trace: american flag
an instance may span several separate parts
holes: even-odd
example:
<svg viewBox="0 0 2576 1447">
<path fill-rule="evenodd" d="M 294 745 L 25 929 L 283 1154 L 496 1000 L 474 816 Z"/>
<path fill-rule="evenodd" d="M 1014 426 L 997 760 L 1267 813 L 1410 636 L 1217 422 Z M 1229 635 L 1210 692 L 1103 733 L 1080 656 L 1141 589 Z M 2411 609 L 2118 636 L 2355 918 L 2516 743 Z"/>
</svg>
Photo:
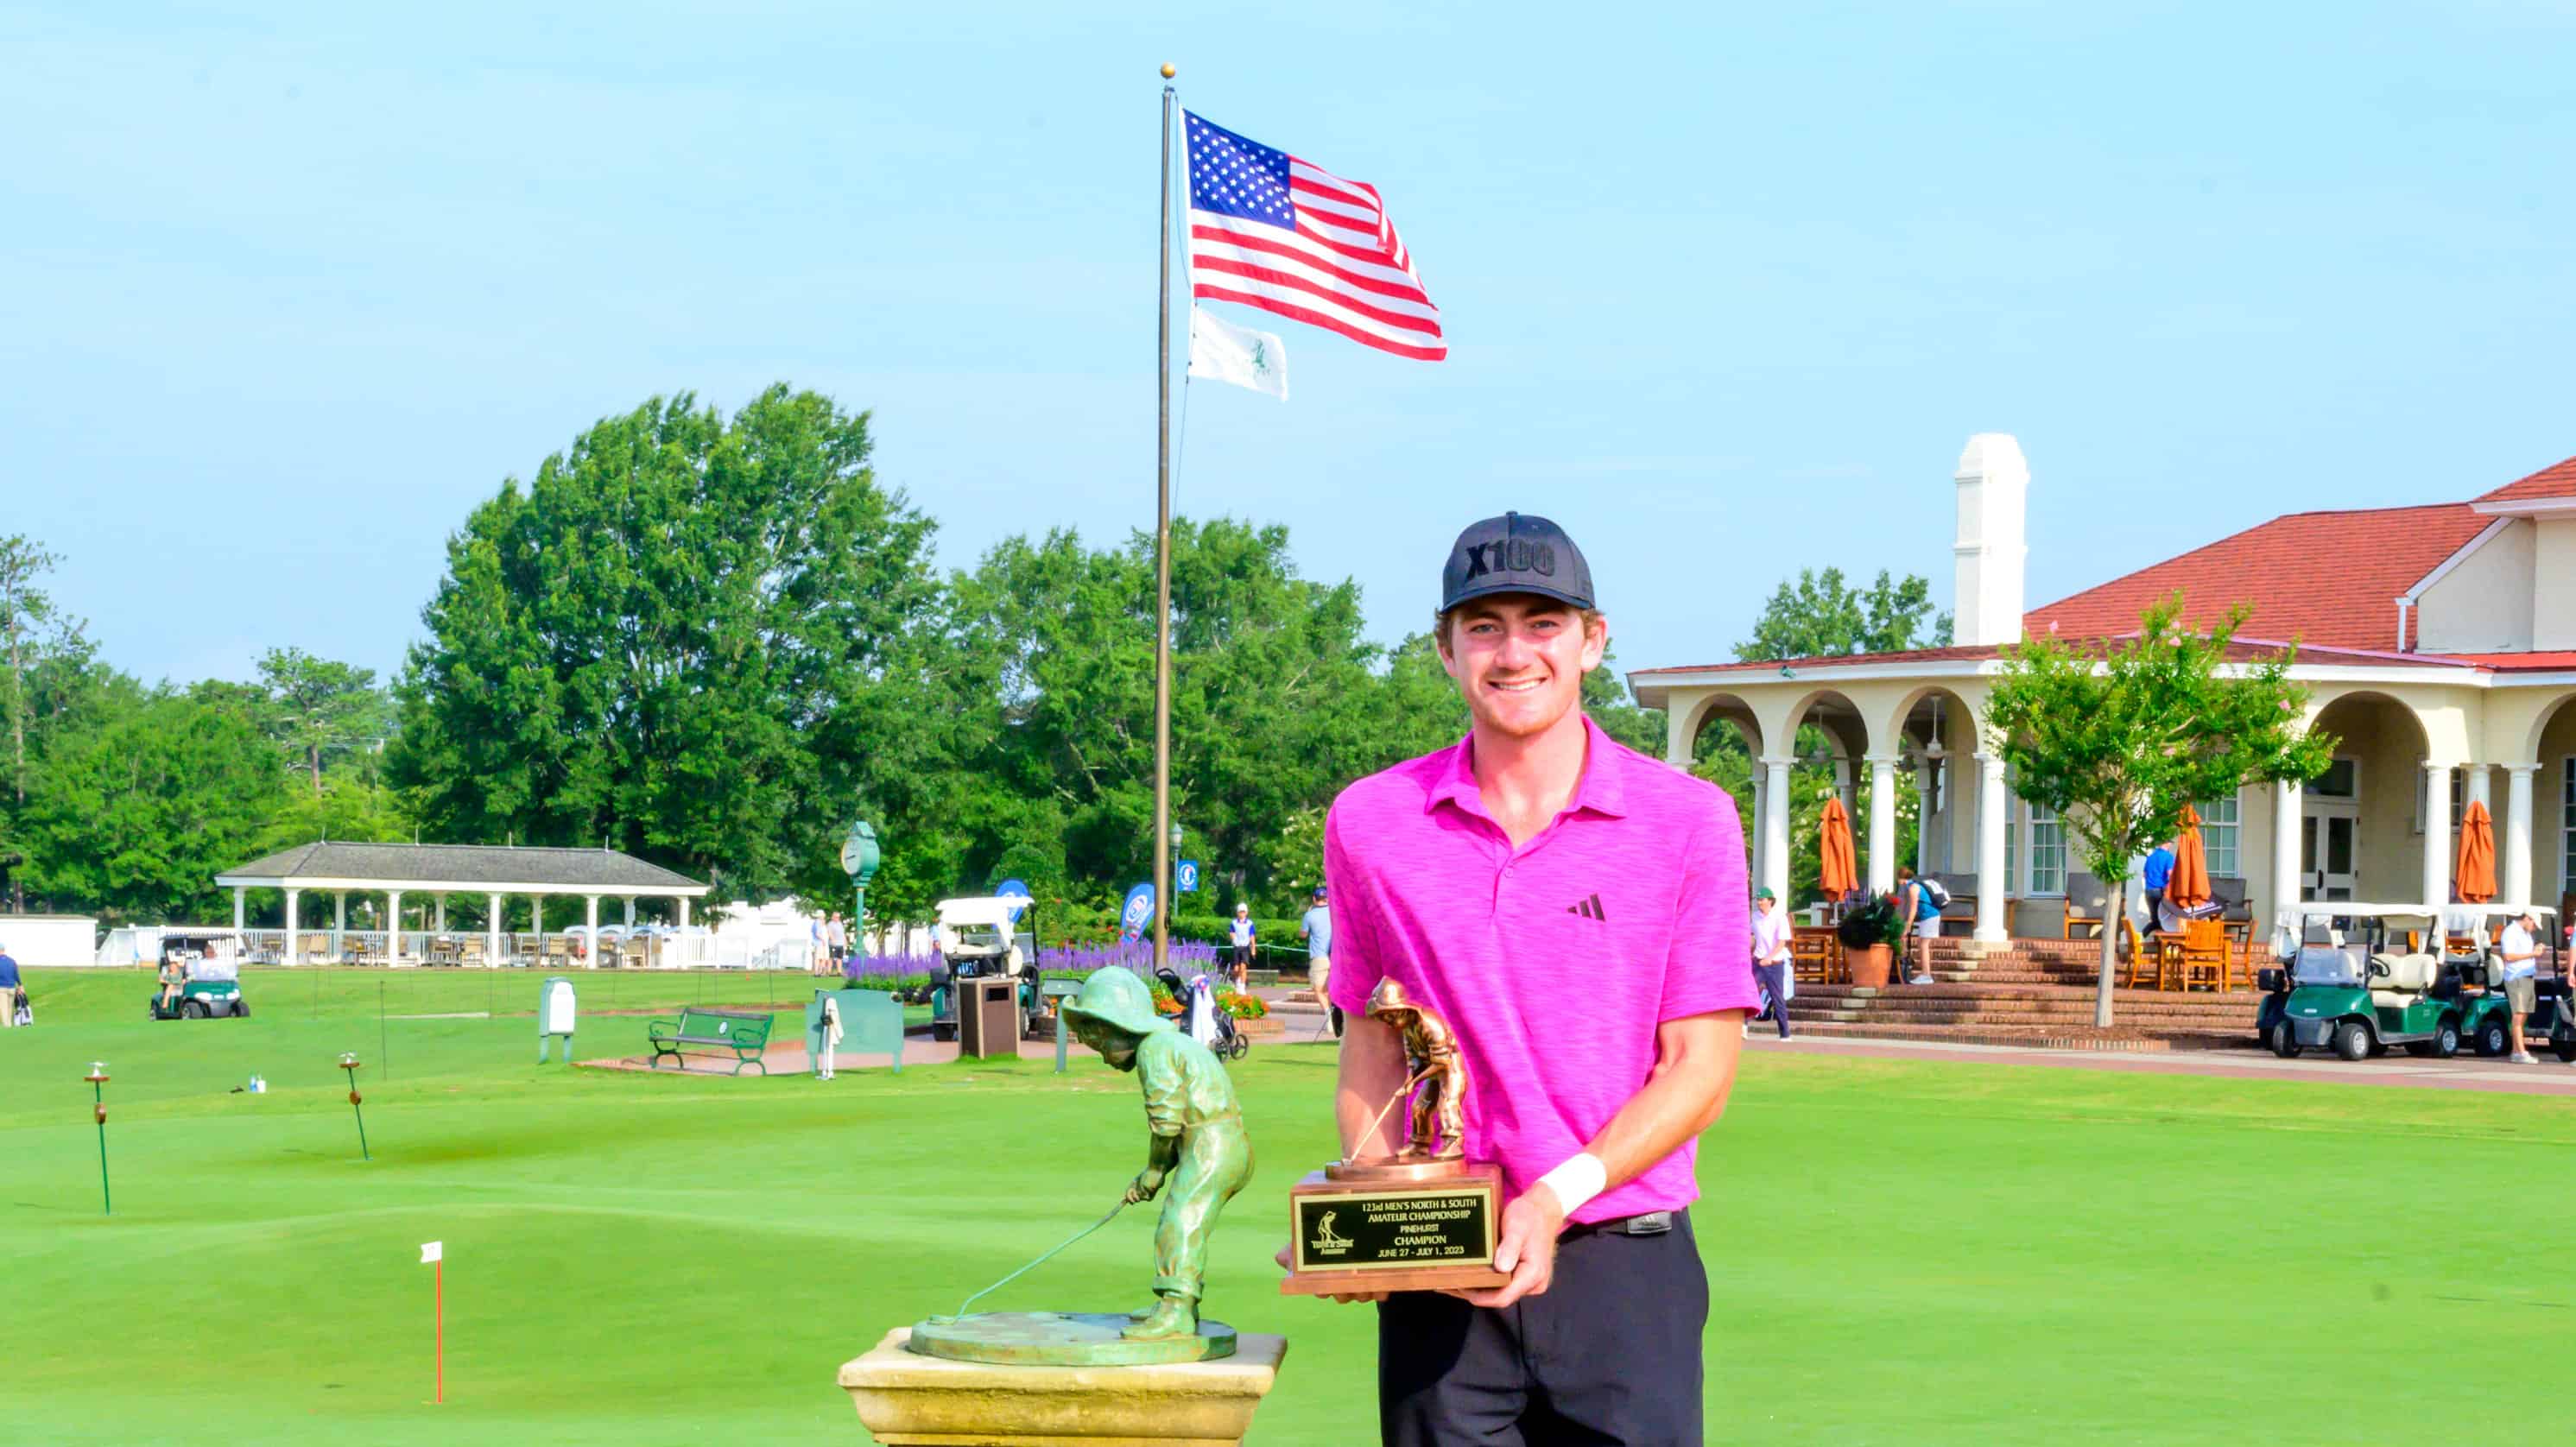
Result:
<svg viewBox="0 0 2576 1447">
<path fill-rule="evenodd" d="M 1447 354 L 1437 309 L 1428 298 L 1375 188 L 1350 181 L 1185 112 L 1191 201 L 1189 254 L 1195 298 L 1238 302 L 1336 332 L 1377 349 L 1420 360 L 1442 360 Z"/>
</svg>

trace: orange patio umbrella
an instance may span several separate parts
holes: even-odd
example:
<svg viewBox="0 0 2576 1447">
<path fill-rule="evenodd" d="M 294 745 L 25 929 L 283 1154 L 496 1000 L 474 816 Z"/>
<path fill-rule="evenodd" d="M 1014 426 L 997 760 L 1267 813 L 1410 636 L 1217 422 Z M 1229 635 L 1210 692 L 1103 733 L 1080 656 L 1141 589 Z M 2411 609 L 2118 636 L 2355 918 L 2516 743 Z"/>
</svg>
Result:
<svg viewBox="0 0 2576 1447">
<path fill-rule="evenodd" d="M 2201 821 L 2194 807 L 2187 805 L 2182 814 L 2174 864 L 2165 891 L 2165 902 L 2177 910 L 2188 910 L 2207 902 L 2212 894 L 2205 847 L 2200 830 Z"/>
<path fill-rule="evenodd" d="M 2495 868 L 2495 846 L 2491 816 L 2484 802 L 2471 801 L 2464 817 L 2455 865 L 2455 886 L 2462 900 L 2475 905 L 2493 901 L 2497 891 Z"/>
<path fill-rule="evenodd" d="M 1855 847 L 1847 811 L 1838 795 L 1828 799 L 1824 807 L 1820 828 L 1820 888 L 1829 900 L 1839 900 L 1858 887 Z"/>
</svg>

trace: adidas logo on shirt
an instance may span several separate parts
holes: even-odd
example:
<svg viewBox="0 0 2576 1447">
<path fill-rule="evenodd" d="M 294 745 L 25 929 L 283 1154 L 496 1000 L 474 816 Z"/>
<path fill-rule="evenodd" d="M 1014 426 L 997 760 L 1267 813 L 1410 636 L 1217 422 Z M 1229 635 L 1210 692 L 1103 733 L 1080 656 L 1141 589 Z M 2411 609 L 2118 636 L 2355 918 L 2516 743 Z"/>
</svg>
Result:
<svg viewBox="0 0 2576 1447">
<path fill-rule="evenodd" d="M 1566 907 L 1565 912 L 1593 920 L 1606 921 L 1606 914 L 1598 894 L 1594 893 L 1586 898 Z"/>
</svg>

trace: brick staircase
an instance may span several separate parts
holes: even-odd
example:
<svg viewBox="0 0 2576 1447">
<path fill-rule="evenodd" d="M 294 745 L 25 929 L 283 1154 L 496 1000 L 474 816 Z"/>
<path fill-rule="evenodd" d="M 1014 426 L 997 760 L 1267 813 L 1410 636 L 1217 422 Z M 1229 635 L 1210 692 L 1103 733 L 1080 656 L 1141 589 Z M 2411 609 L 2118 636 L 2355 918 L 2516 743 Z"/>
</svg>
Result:
<svg viewBox="0 0 2576 1447">
<path fill-rule="evenodd" d="M 1963 939 L 1941 939 L 1933 945 L 1934 984 L 1911 987 L 1896 981 L 1882 991 L 1842 984 L 1801 983 L 1789 1009 L 1793 1031 L 1826 1037 L 2139 1051 L 2255 1045 L 2252 1026 L 2260 996 L 2252 991 L 2186 993 L 2114 989 L 2114 1027 L 2106 1033 L 2092 1026 L 2099 943 L 2017 939 L 2004 946 L 1987 946 Z"/>
</svg>

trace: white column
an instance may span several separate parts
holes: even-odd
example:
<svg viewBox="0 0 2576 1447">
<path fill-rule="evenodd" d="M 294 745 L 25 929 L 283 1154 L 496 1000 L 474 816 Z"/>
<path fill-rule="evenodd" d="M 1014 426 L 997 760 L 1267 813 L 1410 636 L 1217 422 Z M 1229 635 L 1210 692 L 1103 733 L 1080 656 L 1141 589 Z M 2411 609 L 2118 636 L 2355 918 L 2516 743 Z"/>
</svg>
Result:
<svg viewBox="0 0 2576 1447">
<path fill-rule="evenodd" d="M 2450 818 L 2450 776 L 2452 764 L 2428 762 L 2423 766 L 2427 772 L 2421 899 L 2438 921 L 2449 906 L 2452 834 Z"/>
<path fill-rule="evenodd" d="M 237 934 L 246 928 L 246 887 L 236 886 L 233 890 L 233 927 Z"/>
<path fill-rule="evenodd" d="M 334 919 L 331 946 L 332 959 L 336 963 L 345 958 L 344 938 L 346 926 L 347 891 L 334 891 Z"/>
<path fill-rule="evenodd" d="M 1918 801 L 1918 843 L 1914 867 L 1918 875 L 1931 873 L 1932 852 L 1931 845 L 1935 829 L 1934 807 L 1937 786 L 1936 755 L 1927 752 L 1918 759 L 1916 770 Z"/>
<path fill-rule="evenodd" d="M 2534 788 L 2535 764 L 2508 765 L 2508 786 L 2504 845 L 2503 850 L 2504 878 L 2498 882 L 2505 902 L 2530 903 L 2533 886 Z"/>
<path fill-rule="evenodd" d="M 630 935 L 636 923 L 636 902 L 634 897 L 630 895 L 625 897 L 623 901 L 624 925 Z"/>
<path fill-rule="evenodd" d="M 487 939 L 486 962 L 488 966 L 498 967 L 501 962 L 502 936 L 502 919 L 505 899 L 500 893 L 488 895 L 487 912 Z"/>
<path fill-rule="evenodd" d="M 434 931 L 443 934 L 447 929 L 447 916 L 446 911 L 447 895 L 442 892 L 434 895 Z"/>
<path fill-rule="evenodd" d="M 2273 848 L 2273 904 L 2277 925 L 2294 928 L 2291 912 L 2302 901 L 2301 858 L 2304 823 L 2304 788 L 2299 780 L 2286 780 L 2275 785 Z M 2294 946 L 2299 942 L 2295 932 L 2289 942 Z"/>
<path fill-rule="evenodd" d="M 387 919 L 388 935 L 386 958 L 389 965 L 399 963 L 402 957 L 400 936 L 402 931 L 402 891 L 388 891 Z"/>
<path fill-rule="evenodd" d="M 543 961 L 543 921 L 542 914 L 545 896 L 532 894 L 530 898 L 531 933 L 534 938 L 533 956 L 540 965 Z"/>
<path fill-rule="evenodd" d="M 2007 941 L 2005 895 L 2007 888 L 2004 863 L 2007 811 L 2004 758 L 1979 752 L 1974 756 L 1978 764 L 1977 850 L 1978 904 L 1973 938 L 1984 943 L 2001 943 Z"/>
<path fill-rule="evenodd" d="M 1873 897 L 1885 894 L 1894 887 L 1896 826 L 1893 794 L 1898 760 L 1893 756 L 1869 755 L 1866 760 L 1869 766 L 1869 789 L 1867 886 Z"/>
<path fill-rule="evenodd" d="M 2465 802 L 2486 805 L 2492 819 L 2494 811 L 2491 784 L 2492 765 L 2474 763 L 2463 766 L 2466 771 Z"/>
<path fill-rule="evenodd" d="M 281 948 L 280 963 L 288 965 L 296 963 L 297 928 L 300 890 L 289 886 L 284 891 L 284 933 Z"/>
<path fill-rule="evenodd" d="M 1761 760 L 1766 774 L 1763 828 L 1763 872 L 1760 884 L 1773 890 L 1781 908 L 1789 906 L 1790 858 L 1790 771 L 1793 760 L 1783 757 L 1766 757 Z"/>
<path fill-rule="evenodd" d="M 1752 829 L 1748 841 L 1750 878 L 1757 887 L 1766 881 L 1764 842 L 1768 827 L 1766 772 L 1757 761 L 1751 772 L 1752 806 Z M 1787 902 L 1784 896 L 1780 901 L 1781 908 L 1786 908 Z"/>
<path fill-rule="evenodd" d="M 585 961 L 588 968 L 597 968 L 599 961 L 598 920 L 599 896 L 586 896 Z"/>
</svg>

